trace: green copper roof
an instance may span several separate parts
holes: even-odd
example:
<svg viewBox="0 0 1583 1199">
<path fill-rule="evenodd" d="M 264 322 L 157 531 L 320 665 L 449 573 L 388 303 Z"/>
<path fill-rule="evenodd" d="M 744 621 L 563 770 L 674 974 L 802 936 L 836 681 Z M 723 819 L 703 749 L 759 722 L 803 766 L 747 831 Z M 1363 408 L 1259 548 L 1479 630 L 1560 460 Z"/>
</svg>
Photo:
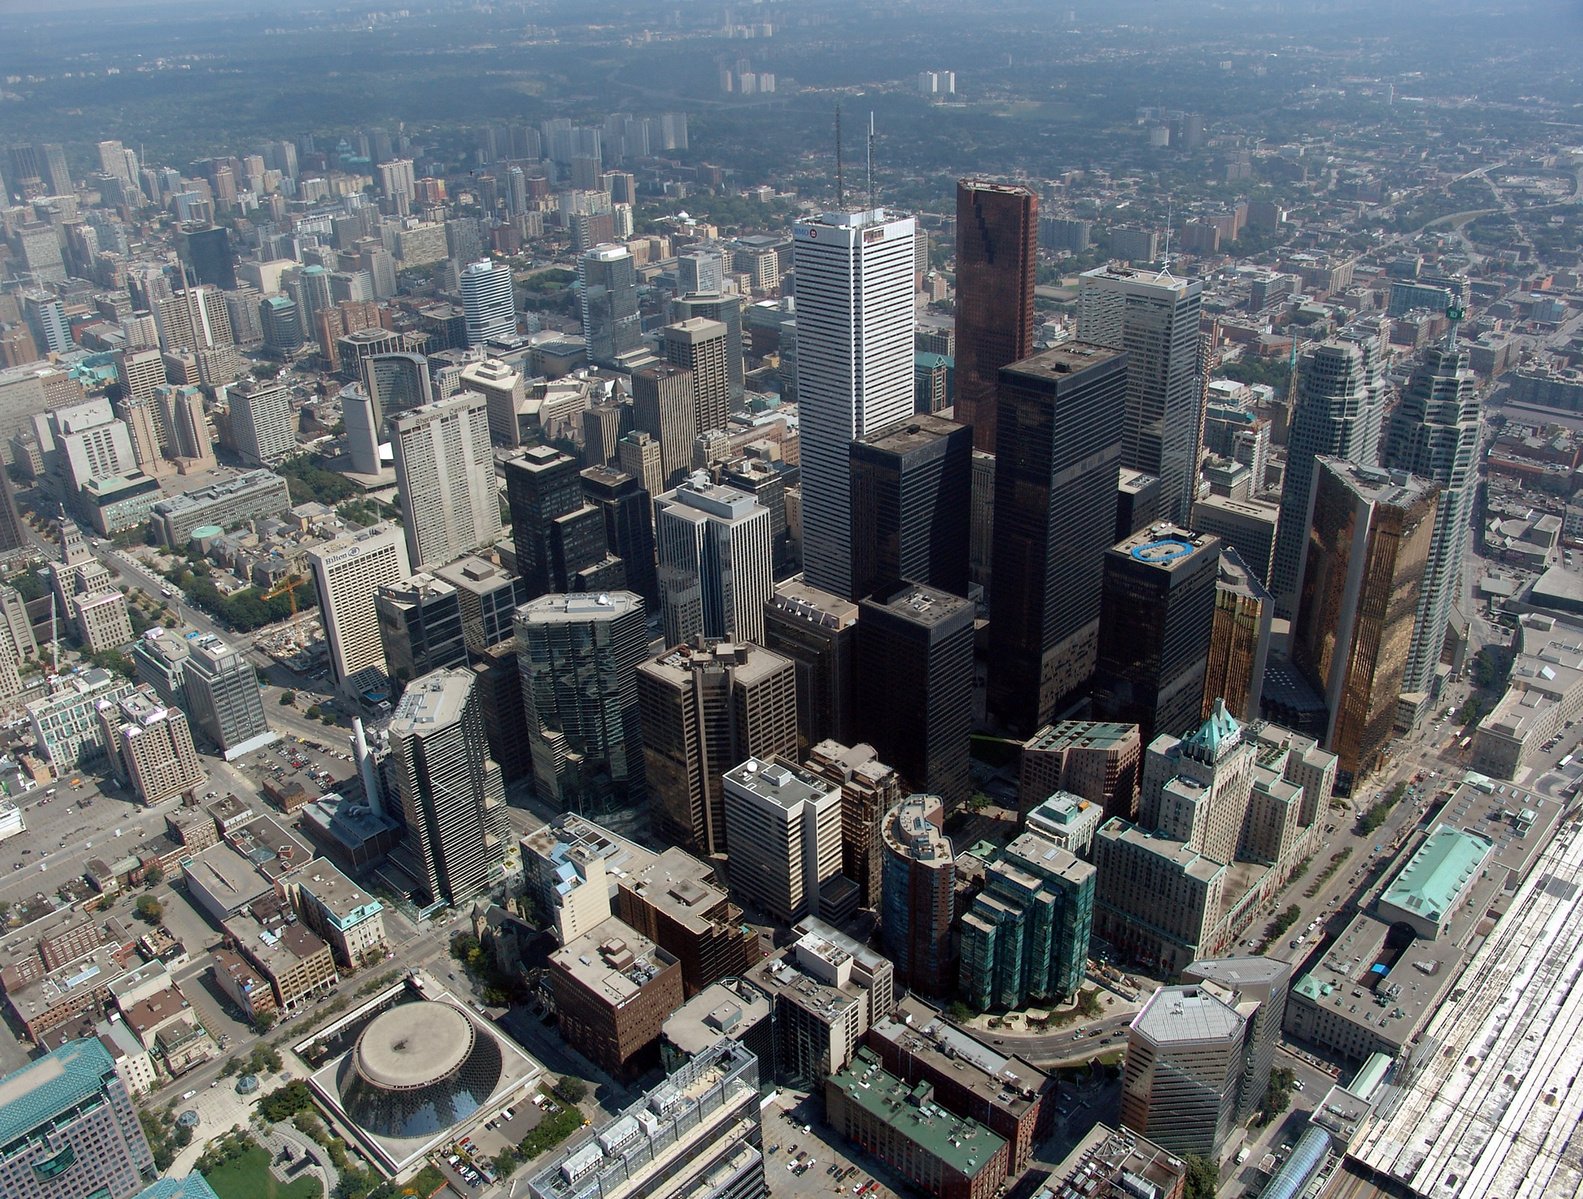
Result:
<svg viewBox="0 0 1583 1199">
<path fill-rule="evenodd" d="M 202 1174 L 195 1171 L 183 1179 L 161 1178 L 140 1192 L 134 1199 L 219 1199 Z"/>
<path fill-rule="evenodd" d="M 0 1079 L 0 1144 L 7 1144 L 64 1111 L 100 1093 L 104 1076 L 113 1073 L 113 1062 L 108 1051 L 98 1039 L 92 1037 L 68 1042 L 47 1055 Z"/>
<path fill-rule="evenodd" d="M 1226 709 L 1223 699 L 1217 698 L 1213 710 L 1197 731 L 1185 739 L 1184 748 L 1204 760 L 1212 762 L 1218 758 L 1222 749 L 1235 744 L 1240 740 L 1241 726 Z"/>
</svg>

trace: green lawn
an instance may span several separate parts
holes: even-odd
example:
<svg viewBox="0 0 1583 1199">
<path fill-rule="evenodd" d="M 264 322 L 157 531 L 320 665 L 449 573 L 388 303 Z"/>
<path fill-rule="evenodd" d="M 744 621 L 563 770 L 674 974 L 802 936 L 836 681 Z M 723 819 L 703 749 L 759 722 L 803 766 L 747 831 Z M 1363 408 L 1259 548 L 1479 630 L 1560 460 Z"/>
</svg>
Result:
<svg viewBox="0 0 1583 1199">
<path fill-rule="evenodd" d="M 207 1174 L 207 1180 L 219 1199 L 322 1199 L 323 1189 L 314 1175 L 300 1176 L 288 1184 L 280 1184 L 269 1169 L 269 1156 L 263 1148 L 256 1146 Z"/>
</svg>

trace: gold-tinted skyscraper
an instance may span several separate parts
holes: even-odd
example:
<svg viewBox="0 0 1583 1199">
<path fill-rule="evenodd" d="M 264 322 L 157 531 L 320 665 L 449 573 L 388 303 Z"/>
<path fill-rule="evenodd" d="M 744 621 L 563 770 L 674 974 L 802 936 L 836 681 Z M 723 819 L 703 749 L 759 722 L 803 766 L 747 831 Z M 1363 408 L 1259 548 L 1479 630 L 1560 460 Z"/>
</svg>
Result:
<svg viewBox="0 0 1583 1199">
<path fill-rule="evenodd" d="M 955 420 L 973 427 L 974 449 L 995 453 L 997 376 L 1000 369 L 1032 354 L 1038 220 L 1038 197 L 1026 187 L 963 178 L 957 188 L 957 260 Z"/>
</svg>

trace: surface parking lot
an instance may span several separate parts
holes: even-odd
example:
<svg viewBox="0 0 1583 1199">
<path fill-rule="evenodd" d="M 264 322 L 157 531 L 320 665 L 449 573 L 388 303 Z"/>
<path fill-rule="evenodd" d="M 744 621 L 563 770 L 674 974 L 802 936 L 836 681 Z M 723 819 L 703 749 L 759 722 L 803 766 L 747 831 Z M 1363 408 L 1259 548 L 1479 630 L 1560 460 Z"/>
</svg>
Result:
<svg viewBox="0 0 1583 1199">
<path fill-rule="evenodd" d="M 906 1182 L 876 1159 L 838 1137 L 822 1123 L 824 1102 L 816 1096 L 782 1090 L 762 1110 L 766 1174 L 772 1194 L 828 1197 L 839 1194 L 854 1195 L 854 1189 L 876 1182 L 864 1196 L 910 1196 L 916 1193 Z M 794 1162 L 811 1160 L 815 1163 L 804 1171 L 789 1168 Z M 832 1165 L 841 1176 L 841 1182 L 831 1171 Z"/>
</svg>

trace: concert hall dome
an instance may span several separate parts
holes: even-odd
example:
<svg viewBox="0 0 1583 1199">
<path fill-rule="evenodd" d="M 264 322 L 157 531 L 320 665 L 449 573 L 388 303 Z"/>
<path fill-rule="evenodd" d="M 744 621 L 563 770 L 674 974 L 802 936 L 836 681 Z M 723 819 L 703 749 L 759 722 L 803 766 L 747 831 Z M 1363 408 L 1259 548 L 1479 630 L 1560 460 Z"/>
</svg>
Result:
<svg viewBox="0 0 1583 1199">
<path fill-rule="evenodd" d="M 365 1027 L 338 1070 L 337 1087 L 344 1109 L 359 1125 L 380 1137 L 423 1138 L 459 1123 L 481 1108 L 501 1081 L 502 1052 L 492 1036 L 482 1035 L 462 1012 L 445 1003 L 422 1001 L 397 1005 L 378 1015 Z"/>
</svg>

